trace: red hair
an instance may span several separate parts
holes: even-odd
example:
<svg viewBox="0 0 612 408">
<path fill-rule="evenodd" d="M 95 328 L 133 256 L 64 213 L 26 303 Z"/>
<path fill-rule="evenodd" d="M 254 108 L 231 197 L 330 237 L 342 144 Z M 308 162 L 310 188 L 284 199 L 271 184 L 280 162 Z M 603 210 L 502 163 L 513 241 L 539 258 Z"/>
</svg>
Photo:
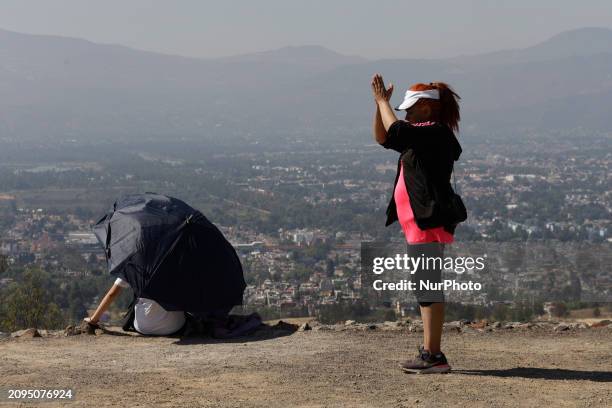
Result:
<svg viewBox="0 0 612 408">
<path fill-rule="evenodd" d="M 432 109 L 432 114 L 437 117 L 438 121 L 444 124 L 454 131 L 459 131 L 460 111 L 458 101 L 460 97 L 449 85 L 443 82 L 432 82 L 428 84 L 420 83 L 412 85 L 409 89 L 413 91 L 435 90 L 436 88 L 439 92 L 440 96 L 439 100 L 423 98 L 417 103 L 428 104 Z"/>
</svg>

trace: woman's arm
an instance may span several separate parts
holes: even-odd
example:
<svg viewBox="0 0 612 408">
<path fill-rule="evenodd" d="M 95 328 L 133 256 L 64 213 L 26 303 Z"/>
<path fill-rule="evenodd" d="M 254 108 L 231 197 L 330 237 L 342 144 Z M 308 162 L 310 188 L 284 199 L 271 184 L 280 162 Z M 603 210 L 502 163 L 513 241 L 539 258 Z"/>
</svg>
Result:
<svg viewBox="0 0 612 408">
<path fill-rule="evenodd" d="M 94 313 L 90 318 L 86 318 L 85 321 L 93 324 L 97 324 L 99 320 L 102 315 L 108 308 L 119 294 L 121 293 L 122 287 L 115 283 L 109 290 L 106 294 L 102 300 Z"/>
<path fill-rule="evenodd" d="M 385 131 L 386 132 L 391 126 L 394 123 L 398 120 L 393 111 L 390 105 L 388 100 L 378 101 L 378 105 L 380 112 L 382 121 Z"/>
<path fill-rule="evenodd" d="M 385 139 L 386 131 L 381 118 L 380 109 L 377 102 L 376 105 L 376 109 L 373 122 L 373 133 L 375 141 L 380 144 L 384 143 Z"/>
<path fill-rule="evenodd" d="M 373 132 L 375 140 L 380 144 L 384 144 L 386 137 L 386 133 L 389 128 L 397 119 L 389 103 L 393 90 L 393 86 L 392 84 L 386 89 L 384 83 L 382 76 L 378 74 L 375 74 L 372 79 L 372 89 L 375 101 L 376 101 L 376 111 L 373 124 Z"/>
</svg>

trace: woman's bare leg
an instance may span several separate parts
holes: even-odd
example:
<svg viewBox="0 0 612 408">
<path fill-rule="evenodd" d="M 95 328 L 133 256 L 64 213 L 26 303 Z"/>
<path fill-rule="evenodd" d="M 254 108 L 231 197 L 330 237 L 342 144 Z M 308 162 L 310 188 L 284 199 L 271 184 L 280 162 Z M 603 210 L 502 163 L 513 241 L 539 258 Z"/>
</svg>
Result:
<svg viewBox="0 0 612 408">
<path fill-rule="evenodd" d="M 441 350 L 441 339 L 444 320 L 444 303 L 433 303 L 429 306 L 420 306 L 421 315 L 423 323 L 424 335 L 424 349 L 433 354 L 439 353 Z"/>
</svg>

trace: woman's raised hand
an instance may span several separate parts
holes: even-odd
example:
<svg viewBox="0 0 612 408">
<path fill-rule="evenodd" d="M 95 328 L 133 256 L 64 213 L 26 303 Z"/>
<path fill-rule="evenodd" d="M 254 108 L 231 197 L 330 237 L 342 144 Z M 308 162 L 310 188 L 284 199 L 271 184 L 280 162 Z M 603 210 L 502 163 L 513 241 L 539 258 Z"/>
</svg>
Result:
<svg viewBox="0 0 612 408">
<path fill-rule="evenodd" d="M 393 84 L 390 84 L 388 88 L 385 88 L 384 82 L 382 76 L 379 74 L 375 74 L 372 78 L 372 83 L 371 83 L 373 95 L 376 102 L 383 101 L 389 101 L 392 95 L 393 91 Z"/>
</svg>

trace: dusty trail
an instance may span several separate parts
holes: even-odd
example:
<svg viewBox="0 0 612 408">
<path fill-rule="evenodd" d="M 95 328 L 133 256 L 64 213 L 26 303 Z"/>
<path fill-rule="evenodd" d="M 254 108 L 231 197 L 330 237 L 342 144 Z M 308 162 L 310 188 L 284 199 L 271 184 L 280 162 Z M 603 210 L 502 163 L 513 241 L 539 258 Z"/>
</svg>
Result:
<svg viewBox="0 0 612 408">
<path fill-rule="evenodd" d="M 612 329 L 602 328 L 560 332 L 507 331 L 446 334 L 444 349 L 455 371 L 451 374 L 420 376 L 405 374 L 398 369 L 398 361 L 414 354 L 421 335 L 404 330 L 386 331 L 315 331 L 299 332 L 283 337 L 246 341 L 225 342 L 202 339 L 128 337 L 103 335 L 0 340 L 0 388 L 71 387 L 76 390 L 76 399 L 69 407 L 141 406 L 272 407 L 293 407 L 339 406 L 354 407 L 440 406 L 501 407 L 509 406 L 612 407 Z M 60 403 L 43 403 L 43 407 L 64 406 Z M 41 403 L 23 403 L 22 406 L 40 406 Z"/>
</svg>

